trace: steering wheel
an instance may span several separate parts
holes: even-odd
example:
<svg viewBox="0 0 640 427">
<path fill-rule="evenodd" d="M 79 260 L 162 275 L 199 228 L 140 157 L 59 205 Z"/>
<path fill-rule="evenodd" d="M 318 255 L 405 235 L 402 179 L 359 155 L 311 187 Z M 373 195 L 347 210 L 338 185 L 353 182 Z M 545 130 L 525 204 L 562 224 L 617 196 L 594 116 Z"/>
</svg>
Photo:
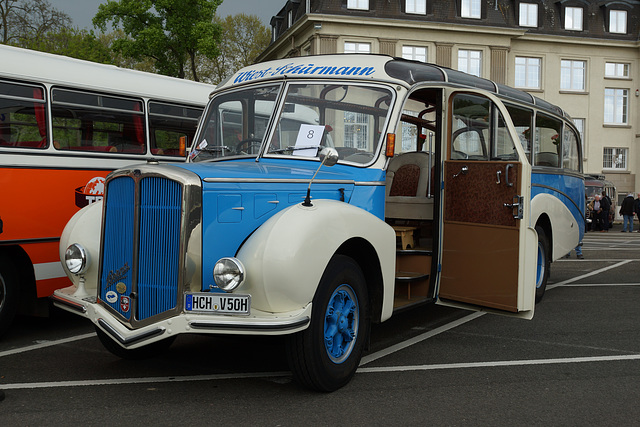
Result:
<svg viewBox="0 0 640 427">
<path fill-rule="evenodd" d="M 262 139 L 253 137 L 238 141 L 234 151 L 238 154 L 256 154 L 260 147 L 262 143 Z M 242 149 L 246 144 L 246 151 Z M 257 147 L 258 150 L 255 151 L 253 150 Z"/>
</svg>

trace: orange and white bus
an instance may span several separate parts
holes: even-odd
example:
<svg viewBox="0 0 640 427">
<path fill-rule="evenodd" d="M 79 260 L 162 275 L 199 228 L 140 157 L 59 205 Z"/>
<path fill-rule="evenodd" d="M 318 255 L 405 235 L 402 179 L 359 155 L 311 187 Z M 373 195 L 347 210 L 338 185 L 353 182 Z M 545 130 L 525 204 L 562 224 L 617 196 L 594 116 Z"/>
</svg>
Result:
<svg viewBox="0 0 640 427">
<path fill-rule="evenodd" d="M 31 314 L 42 313 L 48 306 L 41 298 L 51 295 L 55 289 L 68 286 L 69 282 L 59 262 L 58 244 L 63 227 L 73 214 L 84 206 L 102 198 L 105 177 L 112 170 L 151 159 L 174 162 L 184 162 L 201 113 L 214 86 L 8 46 L 0 45 L 0 202 L 0 334 L 7 330 L 18 309 Z"/>
</svg>

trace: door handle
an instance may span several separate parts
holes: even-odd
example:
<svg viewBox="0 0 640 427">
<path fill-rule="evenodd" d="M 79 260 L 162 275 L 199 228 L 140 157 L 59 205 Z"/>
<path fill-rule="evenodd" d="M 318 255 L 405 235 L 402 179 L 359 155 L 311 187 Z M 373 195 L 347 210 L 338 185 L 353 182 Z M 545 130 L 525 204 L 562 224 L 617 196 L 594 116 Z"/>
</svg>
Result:
<svg viewBox="0 0 640 427">
<path fill-rule="evenodd" d="M 497 184 L 499 185 L 501 182 L 501 177 L 500 179 L 502 171 L 498 170 L 496 173 L 497 177 L 496 185 Z"/>
<path fill-rule="evenodd" d="M 510 183 L 509 180 L 509 170 L 515 166 L 512 164 L 508 164 L 506 165 L 505 176 L 505 182 L 507 187 L 512 187 L 514 183 Z"/>
<path fill-rule="evenodd" d="M 468 168 L 465 164 L 458 173 L 453 175 L 453 178 L 455 178 L 459 176 L 460 174 L 465 175 L 468 173 Z"/>
</svg>

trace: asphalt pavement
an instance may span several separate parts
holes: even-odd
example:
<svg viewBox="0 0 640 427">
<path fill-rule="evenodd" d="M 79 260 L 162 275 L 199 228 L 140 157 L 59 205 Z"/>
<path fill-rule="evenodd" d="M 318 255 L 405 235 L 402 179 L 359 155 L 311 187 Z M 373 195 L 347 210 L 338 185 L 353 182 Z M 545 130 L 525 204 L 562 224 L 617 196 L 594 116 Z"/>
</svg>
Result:
<svg viewBox="0 0 640 427">
<path fill-rule="evenodd" d="M 609 233 L 586 233 L 583 251 L 585 259 L 563 259 L 552 264 L 549 288 L 531 321 L 435 306 L 404 312 L 373 328 L 371 345 L 355 378 L 345 387 L 331 394 L 311 392 L 293 384 L 280 338 L 180 336 L 167 352 L 145 361 L 123 361 L 110 354 L 100 344 L 89 322 L 58 310 L 50 319 L 21 318 L 0 344 L 0 387 L 6 395 L 0 403 L 0 426 L 85 424 L 90 425 L 279 425 L 283 426 L 348 424 L 356 426 L 419 425 L 546 425 L 578 426 L 638 425 L 640 410 L 640 233 L 620 233 L 618 224 Z"/>
</svg>

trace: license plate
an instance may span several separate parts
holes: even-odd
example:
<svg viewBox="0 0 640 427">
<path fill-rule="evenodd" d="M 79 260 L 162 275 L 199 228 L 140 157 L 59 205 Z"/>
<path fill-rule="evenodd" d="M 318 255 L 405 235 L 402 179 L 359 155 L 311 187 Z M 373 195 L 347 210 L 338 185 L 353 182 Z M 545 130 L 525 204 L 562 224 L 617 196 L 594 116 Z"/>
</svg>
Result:
<svg viewBox="0 0 640 427">
<path fill-rule="evenodd" d="M 220 314 L 231 314 L 246 315 L 250 314 L 250 295 L 244 295 L 220 294 L 210 293 L 187 293 L 185 296 L 185 312 L 194 312 Z"/>
</svg>

